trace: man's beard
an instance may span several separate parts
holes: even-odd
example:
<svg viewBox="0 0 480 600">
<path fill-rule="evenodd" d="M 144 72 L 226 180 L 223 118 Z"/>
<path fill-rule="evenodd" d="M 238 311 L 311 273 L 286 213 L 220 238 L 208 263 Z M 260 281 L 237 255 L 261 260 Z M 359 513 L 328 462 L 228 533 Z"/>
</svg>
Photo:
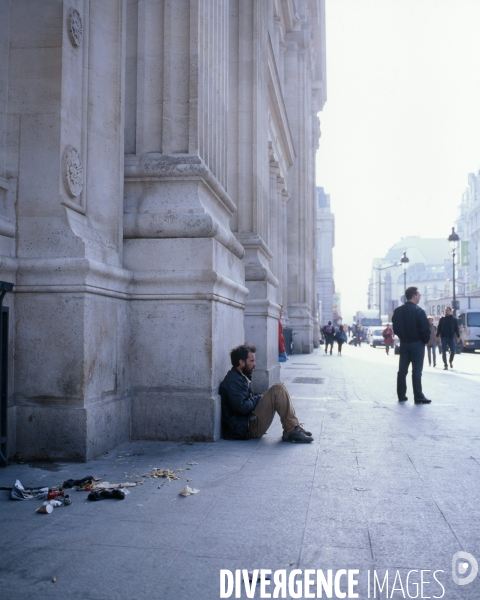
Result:
<svg viewBox="0 0 480 600">
<path fill-rule="evenodd" d="M 242 372 L 247 378 L 251 380 L 252 378 L 253 373 L 253 369 L 248 369 L 248 367 L 244 366 L 246 367 L 242 367 Z"/>
</svg>

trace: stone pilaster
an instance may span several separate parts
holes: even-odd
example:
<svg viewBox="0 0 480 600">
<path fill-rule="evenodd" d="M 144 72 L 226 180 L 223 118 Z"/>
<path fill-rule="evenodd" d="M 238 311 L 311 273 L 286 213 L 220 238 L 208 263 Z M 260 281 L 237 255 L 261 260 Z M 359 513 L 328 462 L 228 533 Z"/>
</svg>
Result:
<svg viewBox="0 0 480 600">
<path fill-rule="evenodd" d="M 132 387 L 132 437 L 136 439 L 169 439 L 216 440 L 220 435 L 220 400 L 217 387 L 229 368 L 229 350 L 244 341 L 243 310 L 247 293 L 242 258 L 244 250 L 232 234 L 229 221 L 237 209 L 226 191 L 228 33 L 228 3 L 218 0 L 177 0 L 162 2 L 139 2 L 131 5 L 132 16 L 127 33 L 127 45 L 130 55 L 126 94 L 133 104 L 129 109 L 126 138 L 131 141 L 125 160 L 124 243 L 124 264 L 134 274 L 130 291 Z"/>
<path fill-rule="evenodd" d="M 88 459 L 129 439 L 130 409 L 128 370 L 124 367 L 128 353 L 127 320 L 125 301 L 129 274 L 122 269 L 121 208 L 117 199 L 123 195 L 123 78 L 125 3 L 111 0 L 59 2 L 52 0 L 36 3 L 21 0 L 10 4 L 10 31 L 13 41 L 9 58 L 9 188 L 17 190 L 16 224 L 15 349 L 14 394 L 16 421 L 16 445 L 23 458 Z M 28 30 L 28 44 L 18 43 Z"/>
</svg>

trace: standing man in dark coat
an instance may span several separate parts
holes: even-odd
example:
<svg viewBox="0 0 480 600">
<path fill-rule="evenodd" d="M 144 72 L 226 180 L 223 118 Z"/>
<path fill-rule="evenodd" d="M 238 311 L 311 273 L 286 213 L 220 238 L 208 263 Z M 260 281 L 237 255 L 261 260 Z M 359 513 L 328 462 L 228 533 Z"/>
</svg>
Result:
<svg viewBox="0 0 480 600">
<path fill-rule="evenodd" d="M 405 290 L 406 300 L 405 304 L 396 308 L 393 314 L 392 323 L 394 332 L 400 340 L 399 370 L 397 376 L 397 393 L 399 402 L 408 400 L 406 393 L 406 379 L 410 362 L 412 366 L 412 383 L 415 403 L 426 404 L 432 402 L 423 395 L 421 380 L 425 351 L 425 344 L 430 340 L 430 326 L 425 311 L 417 306 L 421 297 L 417 287 L 412 286 Z"/>
<path fill-rule="evenodd" d="M 453 367 L 453 360 L 456 352 L 455 335 L 458 344 L 460 340 L 458 321 L 453 315 L 452 307 L 448 306 L 445 309 L 445 316 L 440 318 L 437 330 L 437 342 L 441 337 L 442 351 L 442 356 L 444 364 L 444 370 L 448 370 L 446 354 L 448 345 L 450 352 L 449 361 L 451 370 Z"/>
</svg>

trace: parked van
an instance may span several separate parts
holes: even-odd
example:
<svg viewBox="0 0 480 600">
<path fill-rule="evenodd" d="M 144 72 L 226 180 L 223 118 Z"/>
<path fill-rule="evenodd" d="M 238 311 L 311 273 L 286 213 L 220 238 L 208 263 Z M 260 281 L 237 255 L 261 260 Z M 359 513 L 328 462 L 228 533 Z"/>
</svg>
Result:
<svg viewBox="0 0 480 600">
<path fill-rule="evenodd" d="M 464 352 L 473 352 L 477 349 L 480 349 L 480 309 L 466 309 L 458 311 L 457 315 L 459 326 L 462 350 Z"/>
</svg>

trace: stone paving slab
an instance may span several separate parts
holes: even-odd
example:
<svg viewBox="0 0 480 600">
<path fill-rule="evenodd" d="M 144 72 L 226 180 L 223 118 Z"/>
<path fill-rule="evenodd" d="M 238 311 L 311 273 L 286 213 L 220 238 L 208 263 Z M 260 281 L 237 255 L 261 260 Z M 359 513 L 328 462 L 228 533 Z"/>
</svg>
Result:
<svg viewBox="0 0 480 600">
<path fill-rule="evenodd" d="M 26 486 L 49 486 L 91 474 L 111 482 L 143 480 L 123 501 L 87 502 L 85 492 L 71 491 L 73 505 L 55 509 L 51 515 L 34 514 L 41 501 L 13 502 L 6 491 L 0 492 L 0 524 L 3 542 L 0 552 L 0 599 L 72 598 L 86 600 L 201 599 L 220 598 L 220 569 L 323 570 L 359 569 L 357 591 L 359 598 L 412 598 L 424 569 L 424 597 L 476 600 L 480 597 L 480 577 L 462 587 L 452 581 L 452 556 L 464 550 L 480 560 L 480 512 L 478 505 L 480 482 L 479 386 L 480 356 L 456 357 L 457 371 L 425 370 L 424 391 L 434 399 L 429 407 L 397 402 L 395 392 L 397 358 L 365 346 L 361 348 L 346 347 L 343 357 L 325 356 L 321 349 L 308 356 L 294 356 L 282 367 L 281 376 L 291 393 L 298 415 L 316 437 L 311 445 L 283 444 L 278 419 L 264 438 L 242 442 L 220 441 L 215 444 L 128 442 L 88 463 L 13 464 L 0 471 L 0 486 L 11 486 L 17 478 Z M 156 468 L 181 469 L 178 481 L 140 477 Z M 388 589 L 374 594 L 371 580 L 375 574 L 383 581 L 388 570 Z M 201 492 L 186 498 L 177 495 L 186 482 Z M 323 378 L 323 384 L 291 383 L 297 377 Z M 248 597 L 243 586 L 239 597 Z M 261 597 L 259 584 L 254 597 Z M 433 578 L 434 570 L 443 588 Z"/>
</svg>

